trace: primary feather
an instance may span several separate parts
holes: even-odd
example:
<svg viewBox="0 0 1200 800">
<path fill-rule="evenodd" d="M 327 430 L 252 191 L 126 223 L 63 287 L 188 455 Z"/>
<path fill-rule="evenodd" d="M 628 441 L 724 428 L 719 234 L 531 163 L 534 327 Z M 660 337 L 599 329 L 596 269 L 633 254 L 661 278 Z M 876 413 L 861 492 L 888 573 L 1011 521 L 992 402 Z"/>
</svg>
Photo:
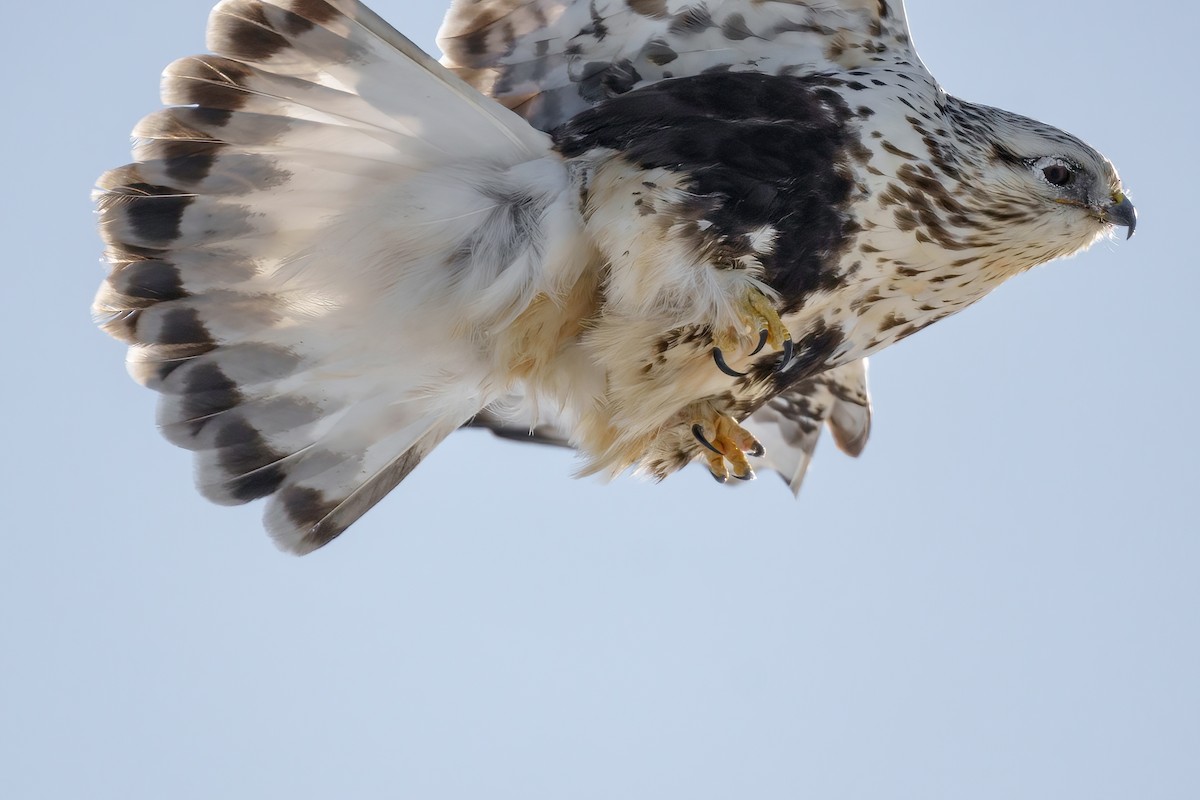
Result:
<svg viewBox="0 0 1200 800">
<path fill-rule="evenodd" d="M 975 301 L 1012 274 L 1087 245 L 1115 223 L 1133 227 L 1133 211 L 1109 162 L 1081 141 L 1038 122 L 947 96 L 911 51 L 902 5 L 876 0 L 694 3 L 681 0 L 459 0 L 441 32 L 447 67 L 440 66 L 356 0 L 224 0 L 209 19 L 209 55 L 178 60 L 163 76 L 164 108 L 137 125 L 134 163 L 103 175 L 96 193 L 111 272 L 95 303 L 104 329 L 128 343 L 134 378 L 162 393 L 158 420 L 169 441 L 196 451 L 200 490 L 219 503 L 267 498 L 266 526 L 284 549 L 306 553 L 338 535 L 404 478 L 446 436 L 467 422 L 581 450 L 590 470 L 614 474 L 631 467 L 658 478 L 699 459 L 719 478 L 752 476 L 746 456 L 759 454 L 797 490 L 824 423 L 846 453 L 861 452 L 871 424 L 864 357 Z"/>
</svg>

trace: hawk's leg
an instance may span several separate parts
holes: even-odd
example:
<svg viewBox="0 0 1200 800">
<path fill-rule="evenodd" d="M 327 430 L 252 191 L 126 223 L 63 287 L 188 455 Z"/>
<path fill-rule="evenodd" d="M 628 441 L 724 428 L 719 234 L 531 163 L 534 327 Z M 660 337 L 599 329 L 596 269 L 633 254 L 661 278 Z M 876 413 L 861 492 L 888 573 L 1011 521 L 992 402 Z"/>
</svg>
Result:
<svg viewBox="0 0 1200 800">
<path fill-rule="evenodd" d="M 731 417 L 719 413 L 709 402 L 696 403 L 688 412 L 692 421 L 691 430 L 694 437 L 706 450 L 700 453 L 715 480 L 724 483 L 730 475 L 741 480 L 752 480 L 755 476 L 746 455 L 757 457 L 764 455 L 764 447 Z"/>
<path fill-rule="evenodd" d="M 738 371 L 729 366 L 726 359 L 726 353 L 734 353 L 741 349 L 749 349 L 745 354 L 747 357 L 756 355 L 767 345 L 784 353 L 779 363 L 781 368 L 790 361 L 793 343 L 790 334 L 767 296 L 756 288 L 749 287 L 737 302 L 735 309 L 740 325 L 715 331 L 713 335 L 713 358 L 719 370 L 733 377 L 742 377 L 749 373 Z M 745 346 L 748 341 L 747 335 L 750 331 L 757 334 L 757 344 L 751 349 Z"/>
</svg>

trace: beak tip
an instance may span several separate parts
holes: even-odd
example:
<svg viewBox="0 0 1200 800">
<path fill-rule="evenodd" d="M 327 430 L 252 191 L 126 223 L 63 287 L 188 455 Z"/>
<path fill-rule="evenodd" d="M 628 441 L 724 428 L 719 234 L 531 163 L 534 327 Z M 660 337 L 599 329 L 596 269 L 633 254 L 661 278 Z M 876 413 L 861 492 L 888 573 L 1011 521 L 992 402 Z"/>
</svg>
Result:
<svg viewBox="0 0 1200 800">
<path fill-rule="evenodd" d="M 1127 240 L 1133 236 L 1136 228 L 1137 220 L 1137 213 L 1135 208 L 1128 198 L 1121 194 L 1114 196 L 1114 204 L 1105 209 L 1104 218 L 1110 224 L 1127 228 Z"/>
</svg>

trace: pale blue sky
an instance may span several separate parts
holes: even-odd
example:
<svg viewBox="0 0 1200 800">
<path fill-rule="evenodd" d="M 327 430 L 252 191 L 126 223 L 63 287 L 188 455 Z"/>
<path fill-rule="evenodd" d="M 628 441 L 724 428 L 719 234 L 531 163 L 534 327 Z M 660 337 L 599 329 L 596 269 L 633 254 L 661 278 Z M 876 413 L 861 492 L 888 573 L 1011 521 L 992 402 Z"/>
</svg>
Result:
<svg viewBox="0 0 1200 800">
<path fill-rule="evenodd" d="M 874 359 L 876 427 L 865 456 L 853 462 L 824 442 L 799 502 L 772 476 L 729 490 L 693 469 L 659 486 L 570 480 L 571 456 L 459 433 L 344 538 L 304 560 L 278 554 L 258 525 L 259 509 L 211 507 L 191 489 L 189 457 L 157 436 L 151 395 L 124 376 L 122 348 L 92 328 L 87 309 L 102 273 L 87 193 L 97 174 L 128 159 L 128 130 L 157 104 L 157 73 L 173 58 L 200 50 L 209 0 L 70 2 L 9 8 L 3 134 L 9 311 L 4 317 L 7 534 L 0 574 L 0 798 L 288 798 L 821 800 L 1058 798 L 1184 800 L 1200 796 L 1200 526 L 1197 522 L 1196 321 L 1200 282 L 1195 246 L 1196 56 L 1181 44 L 1200 27 L 1194 3 L 1142 2 L 908 0 L 914 35 L 924 59 L 951 92 L 1057 123 L 1095 144 L 1117 163 L 1140 211 L 1139 236 L 1021 276 L 981 304 Z M 441 3 L 377 0 L 375 9 L 421 44 L 431 48 Z"/>
</svg>

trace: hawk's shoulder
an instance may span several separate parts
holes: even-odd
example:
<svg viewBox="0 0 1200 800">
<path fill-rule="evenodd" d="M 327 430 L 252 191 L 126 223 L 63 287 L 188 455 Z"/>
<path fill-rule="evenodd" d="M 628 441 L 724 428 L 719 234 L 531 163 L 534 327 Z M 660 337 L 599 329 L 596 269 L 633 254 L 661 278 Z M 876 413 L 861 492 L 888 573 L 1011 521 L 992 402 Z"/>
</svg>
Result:
<svg viewBox="0 0 1200 800">
<path fill-rule="evenodd" d="M 477 88 L 524 116 L 537 127 L 547 131 L 602 100 L 660 80 L 723 71 L 745 71 L 781 75 L 853 70 L 879 63 L 920 64 L 911 46 L 902 4 L 896 0 L 783 0 L 779 2 L 658 0 L 456 0 L 438 36 L 445 63 Z"/>
</svg>

